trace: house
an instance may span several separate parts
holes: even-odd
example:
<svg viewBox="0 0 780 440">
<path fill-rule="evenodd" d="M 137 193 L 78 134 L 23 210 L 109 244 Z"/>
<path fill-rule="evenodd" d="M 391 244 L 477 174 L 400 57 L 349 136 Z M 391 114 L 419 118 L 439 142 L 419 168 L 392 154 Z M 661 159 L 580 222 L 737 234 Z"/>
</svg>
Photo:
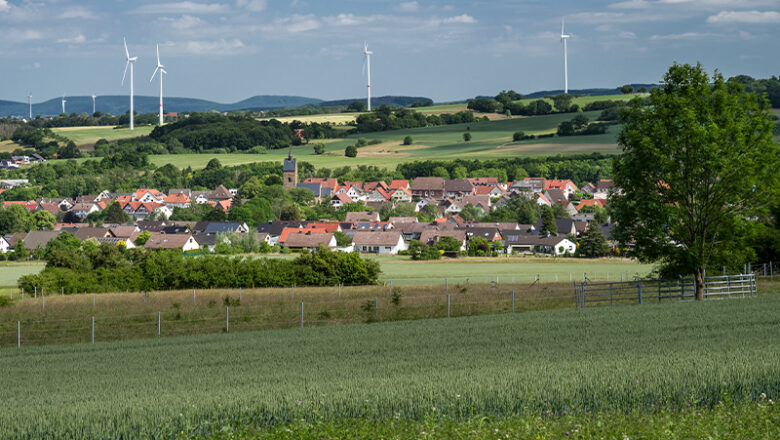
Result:
<svg viewBox="0 0 780 440">
<path fill-rule="evenodd" d="M 445 180 L 445 196 L 451 198 L 460 198 L 465 196 L 474 195 L 474 186 L 469 180 L 465 179 L 457 179 L 453 180 Z"/>
<path fill-rule="evenodd" d="M 595 191 L 593 194 L 595 199 L 607 199 L 610 191 L 613 189 L 614 184 L 612 180 L 606 179 L 602 179 L 597 182 Z"/>
<path fill-rule="evenodd" d="M 349 204 L 353 203 L 352 199 L 345 193 L 341 192 L 343 193 L 338 193 L 333 195 L 330 200 L 332 206 L 337 209 Z"/>
<path fill-rule="evenodd" d="M 329 189 L 331 193 L 334 193 L 339 186 L 337 178 L 308 178 L 303 181 L 303 183 L 319 183 L 323 189 L 324 188 Z"/>
<path fill-rule="evenodd" d="M 91 238 L 116 238 L 113 234 L 110 229 L 106 228 L 98 227 L 81 227 L 76 230 L 73 235 L 83 241 L 87 240 Z"/>
<path fill-rule="evenodd" d="M 368 202 L 385 202 L 391 200 L 391 194 L 387 191 L 380 187 L 378 187 L 369 192 L 365 200 Z"/>
<path fill-rule="evenodd" d="M 278 243 L 282 233 L 287 228 L 296 228 L 301 229 L 307 226 L 309 222 L 303 221 L 275 221 L 260 224 L 257 229 L 257 232 L 261 234 L 263 233 L 268 234 L 268 243 L 271 245 L 275 245 Z"/>
<path fill-rule="evenodd" d="M 320 233 L 306 232 L 304 233 L 290 234 L 285 242 L 285 247 L 292 249 L 305 249 L 312 250 L 322 246 L 333 249 L 337 247 L 337 241 L 333 233 Z"/>
<path fill-rule="evenodd" d="M 172 209 L 177 207 L 180 208 L 187 208 L 190 206 L 191 202 L 189 195 L 182 193 L 171 193 L 163 200 L 163 204 L 168 207 Z"/>
<path fill-rule="evenodd" d="M 19 169 L 19 165 L 16 164 L 16 163 L 9 159 L 3 159 L 5 160 L 0 160 L 0 169 L 6 169 L 10 170 Z"/>
<path fill-rule="evenodd" d="M 191 232 L 190 228 L 186 225 L 178 224 L 171 224 L 173 225 L 168 225 L 163 228 L 160 232 L 167 234 L 186 234 Z"/>
<path fill-rule="evenodd" d="M 362 221 L 372 221 L 376 222 L 380 221 L 380 217 L 378 212 L 348 212 L 346 215 L 345 222 L 356 223 Z"/>
<path fill-rule="evenodd" d="M 60 211 L 66 211 L 70 210 L 74 206 L 74 202 L 68 198 L 42 198 L 38 200 L 38 204 L 55 204 Z"/>
<path fill-rule="evenodd" d="M 127 241 L 130 241 L 130 237 L 135 234 L 140 233 L 141 229 L 136 226 L 132 225 L 121 225 L 115 226 L 110 228 L 111 233 L 114 237 L 121 238 Z"/>
<path fill-rule="evenodd" d="M 565 195 L 566 199 L 569 199 L 578 189 L 576 185 L 570 180 L 566 179 L 567 180 L 547 180 L 545 183 L 545 190 L 561 190 Z"/>
<path fill-rule="evenodd" d="M 595 194 L 597 187 L 593 184 L 589 182 L 580 188 L 580 189 L 582 193 L 589 194 Z"/>
<path fill-rule="evenodd" d="M 482 185 L 480 186 L 475 186 L 475 195 L 486 195 L 492 198 L 498 198 L 504 196 L 505 190 L 498 185 L 489 186 L 491 185 Z"/>
<path fill-rule="evenodd" d="M 70 212 L 72 212 L 81 219 L 86 218 L 90 214 L 94 212 L 99 212 L 102 210 L 97 203 L 91 202 L 83 202 L 81 203 L 77 203 L 71 208 Z"/>
<path fill-rule="evenodd" d="M 161 205 L 157 207 L 152 211 L 152 215 L 158 218 L 163 218 L 167 220 L 168 218 L 172 216 L 173 212 L 173 208 L 165 205 Z"/>
<path fill-rule="evenodd" d="M 199 245 L 195 240 L 191 234 L 176 234 L 172 235 L 155 232 L 150 237 L 144 245 L 144 249 L 170 249 L 168 250 L 178 249 L 184 252 L 200 249 Z"/>
<path fill-rule="evenodd" d="M 363 185 L 362 189 L 369 193 L 379 188 L 380 189 L 388 193 L 391 189 L 385 182 L 381 181 L 375 181 L 373 182 L 367 182 Z"/>
<path fill-rule="evenodd" d="M 520 225 L 515 222 L 471 222 L 464 225 L 465 228 L 493 228 L 501 230 L 521 230 L 525 226 L 525 229 L 529 229 L 533 227 L 531 225 Z"/>
<path fill-rule="evenodd" d="M 45 211 L 55 216 L 60 213 L 62 212 L 57 204 L 51 203 L 40 203 L 39 201 L 38 206 L 35 210 L 38 211 Z"/>
<path fill-rule="evenodd" d="M 29 183 L 29 179 L 2 179 L 4 180 L 0 180 L 0 188 L 11 189 L 18 186 L 24 185 Z"/>
<path fill-rule="evenodd" d="M 375 221 L 362 221 L 351 224 L 353 225 L 352 230 L 387 230 L 394 229 L 393 225 L 389 222 Z"/>
<path fill-rule="evenodd" d="M 485 239 L 490 242 L 500 241 L 503 239 L 501 234 L 498 228 L 494 227 L 472 227 L 464 230 L 468 238 L 471 239 L 476 237 Z"/>
<path fill-rule="evenodd" d="M 538 205 L 552 207 L 553 203 L 545 194 L 541 193 L 536 193 L 536 201 Z"/>
<path fill-rule="evenodd" d="M 37 231 L 31 231 L 26 234 L 23 239 L 25 248 L 30 252 L 32 252 L 39 248 L 45 248 L 48 242 L 60 235 L 64 231 L 53 231 L 45 230 L 41 231 L 35 230 Z"/>
<path fill-rule="evenodd" d="M 132 201 L 137 202 L 147 203 L 151 202 L 158 203 L 163 203 L 167 196 L 163 193 L 155 189 L 138 189 L 132 196 Z"/>
<path fill-rule="evenodd" d="M 207 235 L 215 235 L 219 233 L 235 232 L 240 233 L 246 233 L 250 230 L 248 226 L 245 222 L 209 222 L 204 231 Z"/>
<path fill-rule="evenodd" d="M 445 187 L 445 180 L 439 177 L 417 177 L 412 182 L 411 189 L 413 197 L 426 198 L 431 198 L 439 200 L 444 199 Z"/>
<path fill-rule="evenodd" d="M 494 177 L 474 177 L 466 179 L 474 186 L 488 186 L 493 187 L 499 184 L 498 178 Z"/>
<path fill-rule="evenodd" d="M 581 211 L 583 207 L 590 206 L 594 207 L 598 206 L 604 208 L 607 202 L 606 199 L 600 199 L 595 198 L 591 199 L 582 199 L 576 206 L 577 211 Z"/>
<path fill-rule="evenodd" d="M 573 220 L 569 219 L 555 219 L 557 229 L 557 233 L 559 236 L 576 235 L 576 229 Z M 541 231 L 543 222 L 542 219 L 539 219 L 534 226 L 536 230 Z"/>
<path fill-rule="evenodd" d="M 9 242 L 7 241 L 5 237 L 1 236 L 0 237 L 0 253 L 4 254 L 7 253 L 11 250 L 11 246 Z"/>
<path fill-rule="evenodd" d="M 401 189 L 406 190 L 410 190 L 410 184 L 408 180 L 392 180 L 389 186 L 390 189 L 396 190 Z"/>
<path fill-rule="evenodd" d="M 405 241 L 418 240 L 420 239 L 423 231 L 430 229 L 440 230 L 441 228 L 435 225 L 427 223 L 398 223 L 394 225 L 394 230 L 401 232 L 402 235 Z"/>
<path fill-rule="evenodd" d="M 506 254 L 519 253 L 545 253 L 557 256 L 568 254 L 574 254 L 576 251 L 576 244 L 564 237 L 556 236 L 546 237 L 534 234 L 519 234 L 507 234 L 504 238 L 504 246 Z"/>
<path fill-rule="evenodd" d="M 302 182 L 297 184 L 296 188 L 301 188 L 310 190 L 314 195 L 316 200 L 319 201 L 323 198 L 330 197 L 333 191 L 332 188 L 324 186 L 320 183 L 316 182 Z"/>
<path fill-rule="evenodd" d="M 486 195 L 469 195 L 461 198 L 461 203 L 464 207 L 470 204 L 474 207 L 480 209 L 483 213 L 490 212 L 491 206 L 491 200 L 490 196 Z"/>
<path fill-rule="evenodd" d="M 388 221 L 392 224 L 397 225 L 395 224 L 402 223 L 417 223 L 418 221 L 417 217 L 390 217 Z"/>
<path fill-rule="evenodd" d="M 546 179 L 539 177 L 528 177 L 520 181 L 514 182 L 510 189 L 516 188 L 520 190 L 529 190 L 535 193 L 543 192 L 546 188 Z"/>
<path fill-rule="evenodd" d="M 461 202 L 456 202 L 450 199 L 443 200 L 438 206 L 439 210 L 445 215 L 449 215 L 456 214 L 462 211 L 464 204 L 460 203 Z"/>
<path fill-rule="evenodd" d="M 560 189 L 549 189 L 545 191 L 544 195 L 553 205 L 558 204 L 562 204 L 568 200 L 567 193 Z"/>
<path fill-rule="evenodd" d="M 125 205 L 123 209 L 129 216 L 134 218 L 138 220 L 143 220 L 152 215 L 155 210 L 163 204 L 155 202 L 149 202 L 131 201 Z"/>
<path fill-rule="evenodd" d="M 167 226 L 166 222 L 160 221 L 150 221 L 140 220 L 136 222 L 136 226 L 142 231 L 146 231 L 154 233 L 155 232 L 161 232 L 165 226 Z"/>
<path fill-rule="evenodd" d="M 412 193 L 410 189 L 404 188 L 400 188 L 393 191 L 390 196 L 391 201 L 395 203 L 407 203 L 412 201 Z"/>
<path fill-rule="evenodd" d="M 467 238 L 466 230 L 447 230 L 427 229 L 422 231 L 419 241 L 427 245 L 435 245 L 442 237 L 449 237 L 461 242 L 461 251 L 465 251 L 467 248 L 466 244 Z"/>
<path fill-rule="evenodd" d="M 354 233 L 353 240 L 354 249 L 358 252 L 367 253 L 394 255 L 401 251 L 407 250 L 408 248 L 400 231 L 393 230 L 380 232 L 372 231 L 358 231 Z"/>
<path fill-rule="evenodd" d="M 209 253 L 213 253 L 216 245 L 217 235 L 210 235 L 200 232 L 193 234 L 193 238 L 201 249 L 208 251 Z"/>
<path fill-rule="evenodd" d="M 282 230 L 277 242 L 280 245 L 286 245 L 287 241 L 291 235 L 295 235 L 309 233 L 328 233 L 327 229 L 321 228 L 310 227 L 310 225 L 306 225 L 306 226 L 302 228 L 292 227 L 287 227 Z"/>
</svg>

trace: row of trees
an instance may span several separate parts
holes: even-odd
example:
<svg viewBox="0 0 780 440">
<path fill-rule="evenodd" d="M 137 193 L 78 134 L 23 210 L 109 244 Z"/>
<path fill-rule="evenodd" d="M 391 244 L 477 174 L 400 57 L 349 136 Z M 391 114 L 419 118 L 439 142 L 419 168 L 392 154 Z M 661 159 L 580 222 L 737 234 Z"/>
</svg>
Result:
<svg viewBox="0 0 780 440">
<path fill-rule="evenodd" d="M 359 133 L 363 133 L 444 125 L 468 123 L 474 123 L 479 121 L 471 111 L 465 111 L 453 113 L 446 113 L 438 115 L 426 115 L 407 108 L 382 105 L 372 112 L 359 115 L 356 119 L 354 132 Z"/>
<path fill-rule="evenodd" d="M 122 246 L 99 244 L 90 240 L 81 242 L 73 236 L 67 237 L 63 233 L 46 253 L 47 264 L 42 273 L 20 277 L 19 286 L 30 292 L 35 288 L 51 291 L 63 288 L 66 293 L 164 290 L 198 288 L 281 287 L 294 285 L 303 286 L 361 285 L 376 284 L 380 271 L 378 263 L 364 259 L 357 253 L 338 253 L 322 248 L 310 254 L 301 255 L 293 260 L 220 257 L 216 256 L 187 257 L 179 251 L 167 250 L 126 249 Z"/>
</svg>

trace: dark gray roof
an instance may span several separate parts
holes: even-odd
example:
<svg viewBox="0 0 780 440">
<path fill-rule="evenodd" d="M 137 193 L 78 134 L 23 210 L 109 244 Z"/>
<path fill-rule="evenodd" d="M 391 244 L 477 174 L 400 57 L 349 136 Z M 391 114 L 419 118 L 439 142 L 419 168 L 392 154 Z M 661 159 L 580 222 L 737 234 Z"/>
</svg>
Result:
<svg viewBox="0 0 780 440">
<path fill-rule="evenodd" d="M 167 226 L 163 228 L 161 232 L 167 234 L 177 234 L 190 233 L 190 232 L 189 228 L 185 225 L 170 225 L 172 226 Z"/>
<path fill-rule="evenodd" d="M 203 233 L 197 233 L 192 236 L 200 246 L 215 246 L 217 237 L 216 235 L 211 235 Z"/>
<path fill-rule="evenodd" d="M 322 187 L 320 183 L 310 183 L 300 182 L 302 183 L 297 183 L 296 188 L 302 188 L 307 189 L 313 192 L 316 197 L 322 197 Z"/>
<path fill-rule="evenodd" d="M 469 180 L 463 179 L 458 179 L 454 180 L 445 180 L 445 190 L 449 192 L 465 192 L 469 193 L 473 191 L 473 184 Z"/>
<path fill-rule="evenodd" d="M 279 236 L 285 227 L 304 227 L 309 223 L 305 221 L 275 221 L 273 222 L 262 223 L 257 227 L 257 232 L 266 233 L 272 236 Z"/>
<path fill-rule="evenodd" d="M 297 159 L 290 156 L 289 158 L 284 159 L 283 166 L 283 171 L 286 172 L 294 172 L 296 169 L 296 165 Z"/>
<path fill-rule="evenodd" d="M 207 234 L 213 234 L 229 232 L 236 232 L 243 223 L 235 222 L 209 222 L 204 231 Z"/>
</svg>

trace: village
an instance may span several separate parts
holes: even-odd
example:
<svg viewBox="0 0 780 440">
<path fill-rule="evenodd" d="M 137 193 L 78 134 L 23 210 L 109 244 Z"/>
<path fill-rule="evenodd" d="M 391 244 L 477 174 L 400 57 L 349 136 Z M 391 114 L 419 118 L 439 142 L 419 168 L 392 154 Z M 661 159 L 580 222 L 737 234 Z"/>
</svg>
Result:
<svg viewBox="0 0 780 440">
<path fill-rule="evenodd" d="M 219 234 L 256 234 L 257 242 L 279 250 L 302 251 L 325 247 L 346 252 L 395 255 L 407 251 L 414 240 L 433 247 L 445 236 L 460 243 L 460 252 L 466 251 L 475 239 L 491 244 L 489 254 L 547 254 L 556 256 L 575 255 L 578 238 L 582 236 L 591 224 L 599 227 L 612 251 L 619 245 L 611 236 L 611 223 L 596 221 L 596 210 L 606 207 L 609 192 L 613 190 L 612 180 L 601 180 L 578 187 L 570 180 L 555 180 L 533 177 L 511 182 L 501 182 L 495 177 L 448 179 L 437 177 L 420 177 L 409 180 L 375 181 L 371 182 L 343 181 L 333 178 L 306 178 L 299 182 L 297 160 L 290 155 L 284 162 L 283 184 L 285 189 L 302 188 L 314 193 L 314 203 L 326 203 L 337 209 L 362 205 L 362 210 L 347 212 L 343 220 L 281 220 L 262 223 L 255 229 L 245 222 L 225 221 L 181 221 L 169 220 L 175 208 L 187 208 L 194 204 L 207 204 L 228 214 L 235 203 L 244 204 L 249 200 L 235 200 L 239 191 L 219 185 L 213 190 L 170 189 L 167 194 L 155 189 L 142 188 L 130 193 L 112 193 L 108 191 L 75 198 L 45 198 L 27 201 L 4 201 L 4 208 L 19 204 L 31 212 L 45 211 L 60 219 L 51 230 L 34 230 L 0 237 L 0 253 L 12 252 L 20 240 L 31 255 L 62 233 L 69 232 L 82 241 L 91 240 L 133 248 L 139 246 L 149 249 L 176 249 L 186 252 L 215 252 Z M 464 209 L 475 210 L 482 215 L 505 206 L 513 197 L 523 197 L 539 205 L 559 208 L 568 218 L 555 218 L 555 228 L 544 227 L 542 218 L 534 224 L 465 220 L 460 214 Z M 134 224 L 93 224 L 87 220 L 90 214 L 101 212 L 115 202 Z M 394 208 L 406 204 L 410 213 L 435 212 L 433 221 L 422 221 L 416 216 L 380 218 L 380 210 L 387 204 Z M 24 180 L 0 182 L 7 187 L 27 184 Z M 456 256 L 459 251 L 451 251 L 448 256 Z"/>
</svg>

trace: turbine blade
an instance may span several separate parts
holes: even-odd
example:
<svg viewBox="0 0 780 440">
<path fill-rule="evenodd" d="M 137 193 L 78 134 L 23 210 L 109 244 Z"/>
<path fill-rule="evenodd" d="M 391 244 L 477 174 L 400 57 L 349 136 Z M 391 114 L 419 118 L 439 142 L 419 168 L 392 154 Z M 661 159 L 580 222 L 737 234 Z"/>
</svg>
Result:
<svg viewBox="0 0 780 440">
<path fill-rule="evenodd" d="M 128 61 L 126 64 L 123 75 L 121 84 L 123 85 L 130 62 Z"/>
<path fill-rule="evenodd" d="M 160 65 L 159 47 L 159 44 L 157 44 L 156 47 L 157 60 L 157 64 Z"/>
<path fill-rule="evenodd" d="M 564 29 L 564 20 L 566 19 L 562 18 L 562 23 L 561 34 L 562 38 L 565 34 Z"/>
<path fill-rule="evenodd" d="M 160 71 L 165 74 L 169 74 L 168 73 L 165 69 L 161 68 L 160 67 Z"/>
<path fill-rule="evenodd" d="M 157 68 L 156 68 L 154 72 L 153 73 L 153 74 L 150 79 L 150 83 L 153 80 L 158 71 L 159 70 L 161 69 Z"/>
<path fill-rule="evenodd" d="M 130 56 L 128 48 L 126 42 L 126 40 L 123 36 L 124 50 L 125 48 L 126 58 L 129 59 L 130 57 Z"/>
</svg>

